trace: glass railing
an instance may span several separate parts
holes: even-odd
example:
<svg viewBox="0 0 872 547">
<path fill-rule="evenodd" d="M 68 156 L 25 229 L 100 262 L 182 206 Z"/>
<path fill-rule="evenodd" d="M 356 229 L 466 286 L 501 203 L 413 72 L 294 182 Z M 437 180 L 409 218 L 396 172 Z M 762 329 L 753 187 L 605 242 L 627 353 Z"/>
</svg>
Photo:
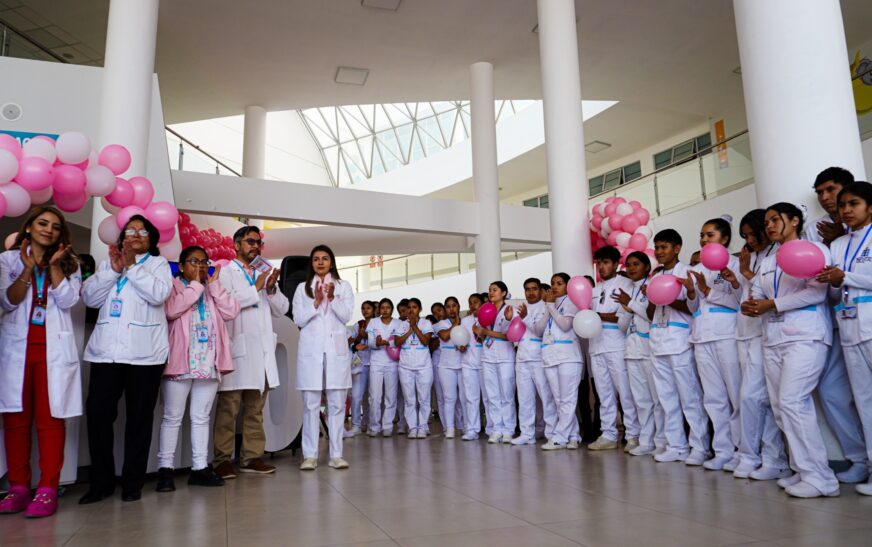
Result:
<svg viewBox="0 0 872 547">
<path fill-rule="evenodd" d="M 207 152 L 172 129 L 168 127 L 165 128 L 170 165 L 170 169 L 204 173 L 212 173 L 221 175 L 242 176 L 238 171 L 211 154 Z"/>
</svg>

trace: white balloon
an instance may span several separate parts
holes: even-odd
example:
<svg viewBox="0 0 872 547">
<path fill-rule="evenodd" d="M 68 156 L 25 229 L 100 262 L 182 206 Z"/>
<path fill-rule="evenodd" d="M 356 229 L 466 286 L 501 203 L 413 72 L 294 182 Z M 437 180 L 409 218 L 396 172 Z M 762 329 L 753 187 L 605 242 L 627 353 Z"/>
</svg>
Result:
<svg viewBox="0 0 872 547">
<path fill-rule="evenodd" d="M 602 222 L 601 223 L 601 234 L 604 238 L 606 237 L 613 231 L 608 222 L 608 218 L 603 218 Z"/>
<path fill-rule="evenodd" d="M 113 215 L 120 211 L 121 208 L 113 205 L 108 202 L 105 197 L 101 197 L 101 205 L 105 211 Z"/>
<path fill-rule="evenodd" d="M 615 239 L 616 242 L 619 247 L 627 248 L 630 242 L 631 236 L 629 233 L 621 231 L 617 235 Z"/>
<path fill-rule="evenodd" d="M 113 191 L 116 183 L 114 174 L 107 167 L 100 165 L 93 165 L 86 168 L 84 172 L 86 179 L 86 193 L 90 196 L 105 196 Z"/>
<path fill-rule="evenodd" d="M 470 340 L 470 336 L 468 331 L 465 327 L 461 326 L 456 326 L 451 329 L 450 334 L 450 341 L 456 346 L 465 346 L 469 344 Z"/>
<path fill-rule="evenodd" d="M 77 132 L 67 132 L 60 135 L 55 146 L 57 157 L 61 162 L 68 164 L 78 164 L 88 159 L 91 151 L 91 145 L 89 140 L 84 134 Z"/>
<path fill-rule="evenodd" d="M 31 199 L 32 205 L 40 205 L 45 203 L 51 199 L 53 192 L 53 188 L 54 187 L 50 186 L 42 190 L 35 191 L 29 192 Z"/>
<path fill-rule="evenodd" d="M 0 184 L 4 184 L 12 180 L 16 175 L 18 171 L 18 160 L 12 153 L 4 149 L 0 149 Z"/>
<path fill-rule="evenodd" d="M 29 193 L 17 183 L 9 183 L 4 185 L 0 185 L 0 192 L 5 198 L 7 206 L 5 217 L 16 217 L 24 214 L 31 208 L 31 199 Z"/>
<path fill-rule="evenodd" d="M 32 138 L 22 146 L 22 157 L 30 157 L 32 156 L 44 158 L 51 165 L 56 161 L 56 151 L 52 140 L 41 138 Z"/>
<path fill-rule="evenodd" d="M 575 316 L 573 320 L 573 329 L 579 337 L 589 339 L 594 338 L 602 332 L 602 322 L 598 314 L 591 310 L 580 310 Z"/>
<path fill-rule="evenodd" d="M 177 261 L 181 253 L 182 249 L 180 241 L 178 237 L 174 237 L 172 240 L 158 246 L 161 254 L 165 258 L 170 261 Z"/>
<path fill-rule="evenodd" d="M 596 211 L 598 212 L 601 217 L 606 217 L 605 210 L 605 208 L 607 204 L 604 202 L 595 206 Z"/>
<path fill-rule="evenodd" d="M 116 244 L 121 231 L 118 227 L 115 215 L 104 218 L 100 223 L 98 227 L 98 236 L 101 241 L 107 245 L 112 245 Z"/>
<path fill-rule="evenodd" d="M 633 207 L 627 203 L 620 203 L 616 209 L 616 213 L 621 216 L 625 216 L 633 213 Z"/>
<path fill-rule="evenodd" d="M 639 226 L 634 232 L 636 234 L 640 234 L 644 235 L 648 241 L 652 240 L 654 234 L 652 229 L 649 225 Z"/>
</svg>

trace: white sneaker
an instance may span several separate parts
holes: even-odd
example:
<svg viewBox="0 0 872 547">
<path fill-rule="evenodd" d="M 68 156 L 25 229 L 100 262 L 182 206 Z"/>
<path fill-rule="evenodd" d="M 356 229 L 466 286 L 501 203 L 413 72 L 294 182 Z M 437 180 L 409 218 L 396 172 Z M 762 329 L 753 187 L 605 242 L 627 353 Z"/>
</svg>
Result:
<svg viewBox="0 0 872 547">
<path fill-rule="evenodd" d="M 401 435 L 405 434 L 409 432 L 409 429 L 405 426 L 398 426 L 397 431 L 398 434 Z"/>
<path fill-rule="evenodd" d="M 473 441 L 478 440 L 479 436 L 478 433 L 474 432 L 467 432 L 460 438 L 464 441 Z"/>
<path fill-rule="evenodd" d="M 703 451 L 693 449 L 690 453 L 684 463 L 689 466 L 701 466 L 708 458 L 709 454 Z"/>
<path fill-rule="evenodd" d="M 349 465 L 347 461 L 340 457 L 334 458 L 329 461 L 328 465 L 332 468 L 339 470 L 344 469 L 348 469 Z"/>
<path fill-rule="evenodd" d="M 865 463 L 853 463 L 849 469 L 845 471 L 836 474 L 836 477 L 840 483 L 850 484 L 861 483 L 865 482 L 869 477 L 868 465 Z"/>
<path fill-rule="evenodd" d="M 382 431 L 382 435 L 384 438 L 388 438 L 392 436 L 393 434 L 392 429 L 389 429 Z"/>
<path fill-rule="evenodd" d="M 785 492 L 789 495 L 794 497 L 803 498 L 832 497 L 836 497 L 840 495 L 840 490 L 837 485 L 834 490 L 829 492 L 822 492 L 812 485 L 803 481 L 801 481 L 785 488 Z"/>
<path fill-rule="evenodd" d="M 316 458 L 306 458 L 300 465 L 299 469 L 305 471 L 315 470 L 318 464 Z"/>
<path fill-rule="evenodd" d="M 540 447 L 543 451 L 549 451 L 565 449 L 568 445 L 556 443 L 550 440 Z"/>
<path fill-rule="evenodd" d="M 505 434 L 501 436 L 501 441 L 499 441 L 503 444 L 511 444 L 512 442 L 512 435 L 510 434 Z"/>
<path fill-rule="evenodd" d="M 779 479 L 779 486 L 783 488 L 793 483 L 788 481 L 792 480 L 799 481 L 799 475 L 794 475 L 791 469 L 787 468 L 778 468 L 767 466 L 763 466 L 749 473 L 748 477 L 754 480 L 765 481 Z M 781 483 L 783 481 L 787 481 L 783 487 Z"/>
<path fill-rule="evenodd" d="M 578 439 L 572 439 L 567 443 L 566 448 L 569 450 L 576 450 L 580 447 L 579 446 L 580 443 Z"/>
<path fill-rule="evenodd" d="M 778 480 L 777 484 L 780 488 L 785 489 L 790 486 L 792 486 L 801 482 L 801 478 L 799 473 L 791 473 L 791 474 Z"/>
<path fill-rule="evenodd" d="M 629 454 L 633 456 L 641 456 L 655 454 L 657 449 L 653 446 L 645 446 L 641 445 L 636 447 L 629 451 Z"/>
<path fill-rule="evenodd" d="M 515 446 L 524 445 L 532 445 L 536 444 L 536 440 L 522 435 L 511 440 L 511 444 Z"/>
<path fill-rule="evenodd" d="M 343 433 L 343 438 L 352 438 L 358 435 L 362 432 L 361 428 L 357 426 L 353 426 L 352 428 L 348 430 Z"/>
<path fill-rule="evenodd" d="M 872 479 L 869 482 L 861 484 L 857 484 L 855 487 L 856 492 L 862 495 L 868 496 L 872 496 Z"/>
<path fill-rule="evenodd" d="M 454 439 L 455 437 L 455 429 L 453 428 L 448 428 L 445 432 L 444 436 L 446 440 L 447 439 Z"/>
<path fill-rule="evenodd" d="M 379 434 L 379 432 L 375 430 L 371 429 L 368 429 L 367 432 L 367 436 L 372 437 L 377 437 Z"/>
<path fill-rule="evenodd" d="M 725 464 L 722 469 L 728 472 L 733 472 L 737 468 L 739 464 L 741 459 L 738 453 L 734 453 L 730 461 Z"/>
<path fill-rule="evenodd" d="M 708 470 L 722 470 L 726 464 L 730 462 L 732 458 L 728 457 L 720 457 L 716 456 L 712 458 L 707 460 L 703 463 L 703 467 Z"/>
<path fill-rule="evenodd" d="M 633 450 L 639 446 L 639 442 L 638 438 L 631 437 L 627 439 L 627 442 L 623 449 L 624 453 L 629 453 Z"/>
<path fill-rule="evenodd" d="M 662 452 L 654 457 L 655 461 L 662 463 L 673 462 L 684 462 L 688 457 L 688 452 L 680 452 L 671 448 L 667 448 Z"/>
<path fill-rule="evenodd" d="M 597 440 L 587 446 L 587 449 L 593 451 L 610 450 L 619 448 L 617 441 L 608 439 L 601 435 Z"/>
<path fill-rule="evenodd" d="M 501 435 L 498 433 L 494 433 L 489 436 L 487 443 L 491 444 L 495 444 L 499 443 L 501 439 Z"/>
<path fill-rule="evenodd" d="M 413 430 L 415 429 L 411 430 L 410 430 L 407 436 L 408 439 L 416 439 L 418 438 L 418 434 L 417 430 Z"/>
<path fill-rule="evenodd" d="M 655 455 L 657 455 L 661 454 L 667 450 L 667 447 L 664 445 L 660 445 L 662 446 L 656 446 L 656 448 L 654 452 Z"/>
<path fill-rule="evenodd" d="M 734 478 L 740 479 L 744 479 L 749 478 L 751 473 L 757 470 L 757 465 L 743 462 L 740 463 L 733 472 Z"/>
</svg>

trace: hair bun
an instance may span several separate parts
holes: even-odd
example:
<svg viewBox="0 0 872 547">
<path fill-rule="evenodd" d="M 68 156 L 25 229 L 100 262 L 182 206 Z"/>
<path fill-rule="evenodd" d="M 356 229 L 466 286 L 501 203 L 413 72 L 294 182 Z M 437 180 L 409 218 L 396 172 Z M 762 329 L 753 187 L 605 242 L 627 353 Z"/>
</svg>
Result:
<svg viewBox="0 0 872 547">
<path fill-rule="evenodd" d="M 720 216 L 720 218 L 728 223 L 732 224 L 733 220 L 733 219 L 732 215 L 728 214 L 724 214 Z"/>
<path fill-rule="evenodd" d="M 801 203 L 801 204 L 796 205 L 802 214 L 802 219 L 804 223 L 807 219 L 809 213 L 808 208 L 806 205 Z"/>
</svg>

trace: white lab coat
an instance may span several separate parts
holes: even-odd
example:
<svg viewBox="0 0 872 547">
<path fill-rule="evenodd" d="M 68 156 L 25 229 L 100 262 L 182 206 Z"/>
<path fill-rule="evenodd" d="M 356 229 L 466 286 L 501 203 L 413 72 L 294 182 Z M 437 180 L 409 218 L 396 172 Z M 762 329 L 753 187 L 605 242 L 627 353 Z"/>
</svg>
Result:
<svg viewBox="0 0 872 547">
<path fill-rule="evenodd" d="M 80 271 L 76 271 L 69 279 L 65 279 L 57 288 L 52 288 L 50 274 L 46 271 L 46 349 L 49 399 L 51 415 L 56 418 L 67 418 L 82 415 L 82 395 L 80 375 L 80 364 L 69 310 L 78 302 L 82 280 Z M 7 289 L 20 275 L 24 267 L 20 259 L 20 254 L 17 250 L 0 253 L 0 306 L 6 312 L 0 321 L 0 413 L 22 411 L 22 390 L 24 378 L 27 341 L 32 304 L 32 288 L 28 288 L 24 301 L 17 305 L 10 304 L 7 295 Z"/>
<path fill-rule="evenodd" d="M 622 290 L 628 294 L 633 295 L 634 285 L 632 281 L 620 275 L 615 276 L 602 282 L 595 288 L 593 293 L 591 309 L 598 313 L 612 313 L 616 314 L 622 309 L 620 304 L 612 299 L 612 295 L 617 295 Z M 619 352 L 623 355 L 625 344 L 625 335 L 619 323 L 602 322 L 603 328 L 601 333 L 590 340 L 590 356 L 613 352 Z"/>
<path fill-rule="evenodd" d="M 687 301 L 688 307 L 693 314 L 694 319 L 691 330 L 690 341 L 695 344 L 724 340 L 735 340 L 740 305 L 741 289 L 741 281 L 738 289 L 733 289 L 732 284 L 728 282 L 721 276 L 720 271 L 713 271 L 700 264 L 690 269 L 703 275 L 710 290 L 707 297 L 700 289 L 695 291 L 696 299 Z M 727 266 L 737 277 L 741 276 L 738 259 L 731 255 Z"/>
<path fill-rule="evenodd" d="M 94 363 L 117 363 L 139 365 L 160 365 L 166 363 L 169 349 L 168 328 L 164 304 L 172 290 L 172 275 L 168 262 L 162 257 L 142 254 L 135 257 L 136 263 L 119 274 L 112 270 L 110 260 L 103 261 L 95 274 L 85 281 L 82 292 L 84 302 L 88 307 L 99 308 L 98 319 L 85 350 L 84 360 Z M 120 299 L 123 303 L 120 317 L 112 317 L 110 311 L 113 299 Z M 116 283 L 125 274 L 128 280 L 119 294 Z"/>
<path fill-rule="evenodd" d="M 234 373 L 223 377 L 219 391 L 254 390 L 262 391 L 267 387 L 274 390 L 279 384 L 278 370 L 275 355 L 277 336 L 273 330 L 272 317 L 281 318 L 288 310 L 289 304 L 287 297 L 278 289 L 271 296 L 264 290 L 258 291 L 249 282 L 239 264 L 234 261 L 221 269 L 219 280 L 230 294 L 240 303 L 240 314 L 227 324 L 231 342 L 231 354 L 234 366 Z"/>
<path fill-rule="evenodd" d="M 296 386 L 297 390 L 348 389 L 352 388 L 351 367 L 352 355 L 349 346 L 346 325 L 352 318 L 355 305 L 353 293 L 350 284 L 341 280 L 334 280 L 334 299 L 329 304 L 329 311 L 325 314 L 314 306 L 314 299 L 305 293 L 305 282 L 298 285 L 293 298 L 294 321 L 301 330 L 298 351 Z"/>
</svg>

